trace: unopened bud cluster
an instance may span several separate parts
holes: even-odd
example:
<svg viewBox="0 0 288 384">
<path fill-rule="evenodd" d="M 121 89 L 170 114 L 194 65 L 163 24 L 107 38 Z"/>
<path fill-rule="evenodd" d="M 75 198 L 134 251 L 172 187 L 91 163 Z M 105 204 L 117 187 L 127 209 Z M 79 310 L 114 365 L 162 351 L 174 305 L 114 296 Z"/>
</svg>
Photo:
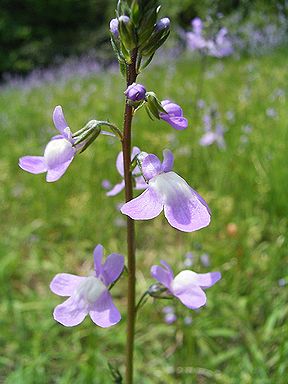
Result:
<svg viewBox="0 0 288 384">
<path fill-rule="evenodd" d="M 138 57 L 137 68 L 138 73 L 150 63 L 156 50 L 163 45 L 170 33 L 170 21 L 167 17 L 157 20 L 160 9 L 156 0 L 119 0 L 116 13 L 116 17 L 110 21 L 111 42 L 118 59 L 123 74 L 125 75 L 126 65 L 131 63 L 133 51 L 137 50 Z"/>
</svg>

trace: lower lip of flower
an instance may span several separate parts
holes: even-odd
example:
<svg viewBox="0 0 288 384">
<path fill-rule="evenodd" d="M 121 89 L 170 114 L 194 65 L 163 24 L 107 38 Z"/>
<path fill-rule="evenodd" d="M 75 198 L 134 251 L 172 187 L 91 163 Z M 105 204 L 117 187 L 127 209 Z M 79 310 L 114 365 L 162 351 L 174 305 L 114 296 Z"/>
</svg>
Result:
<svg viewBox="0 0 288 384">
<path fill-rule="evenodd" d="M 193 197 L 192 191 L 186 181 L 174 172 L 170 170 L 170 172 L 163 173 L 156 176 L 149 181 L 149 185 L 159 193 L 163 199 L 163 203 L 168 203 L 172 200 L 179 195 L 187 197 L 188 199 Z"/>
</svg>

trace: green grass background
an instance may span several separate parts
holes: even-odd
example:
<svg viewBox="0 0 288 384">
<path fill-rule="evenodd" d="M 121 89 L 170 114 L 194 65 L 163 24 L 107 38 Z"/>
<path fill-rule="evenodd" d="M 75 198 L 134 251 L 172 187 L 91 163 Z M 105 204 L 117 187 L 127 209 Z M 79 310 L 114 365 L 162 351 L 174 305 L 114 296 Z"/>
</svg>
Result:
<svg viewBox="0 0 288 384">
<path fill-rule="evenodd" d="M 201 96 L 207 104 L 217 103 L 221 118 L 227 128 L 225 135 L 227 149 L 223 152 L 215 146 L 204 148 L 197 143 L 203 132 L 202 111 L 195 112 L 194 106 L 200 63 L 188 57 L 153 67 L 138 79 L 150 90 L 154 90 L 161 99 L 169 98 L 180 104 L 189 120 L 189 129 L 178 133 L 165 122 L 151 122 L 143 109 L 136 115 L 133 131 L 133 143 L 142 149 L 160 156 L 164 148 L 170 148 L 175 153 L 175 168 L 208 202 L 213 214 L 210 226 L 198 232 L 182 233 L 170 227 L 162 215 L 150 222 L 137 222 L 137 291 L 139 296 L 153 281 L 149 273 L 150 266 L 164 259 L 170 262 L 176 271 L 181 269 L 184 253 L 194 250 L 196 257 L 193 269 L 198 272 L 220 270 L 223 276 L 222 280 L 207 292 L 208 305 L 198 312 L 192 312 L 192 325 L 184 326 L 182 318 L 191 312 L 177 303 L 179 318 L 174 325 L 165 325 L 161 308 L 168 303 L 149 300 L 140 313 L 137 325 L 135 362 L 135 383 L 152 384 L 164 383 L 287 384 L 288 363 L 287 288 L 277 285 L 280 278 L 288 279 L 287 254 L 288 173 L 287 168 L 287 99 L 288 95 L 287 48 L 283 48 L 263 57 L 230 58 L 220 62 L 209 58 Z M 97 243 L 103 244 L 107 253 L 118 252 L 125 254 L 125 228 L 120 226 L 124 219 L 116 208 L 123 199 L 123 195 L 107 198 L 100 182 L 105 178 L 115 183 L 120 181 L 114 164 L 120 146 L 116 140 L 102 136 L 83 154 L 77 157 L 63 178 L 56 183 L 46 184 L 43 175 L 32 175 L 20 170 L 17 164 L 19 157 L 27 154 L 40 155 L 46 143 L 55 132 L 51 119 L 55 105 L 61 104 L 71 128 L 74 132 L 91 119 L 108 119 L 121 125 L 124 101 L 124 82 L 118 73 L 102 73 L 83 78 L 74 78 L 32 88 L 2 88 L 0 95 L 1 154 L 0 159 L 0 199 L 1 203 L 0 242 L 1 265 L 0 270 L 0 382 L 7 384 L 30 384 L 110 383 L 107 359 L 124 371 L 126 280 L 125 274 L 113 291 L 114 298 L 123 318 L 119 325 L 106 330 L 95 327 L 89 318 L 76 328 L 64 328 L 52 319 L 53 308 L 63 300 L 50 292 L 49 284 L 55 273 L 66 272 L 85 275 L 92 266 L 92 250 Z M 249 123 L 253 129 L 246 144 L 241 142 L 242 127 Z M 209 268 L 202 266 L 198 258 L 202 252 L 208 252 L 212 261 Z M 236 223 L 238 231 L 234 237 L 228 235 L 227 228 L 228 223 Z M 276 109 L 277 118 L 267 118 L 266 108 Z M 234 111 L 235 122 L 227 120 L 226 111 Z M 272 97 L 279 87 L 286 92 L 284 96 Z"/>
</svg>

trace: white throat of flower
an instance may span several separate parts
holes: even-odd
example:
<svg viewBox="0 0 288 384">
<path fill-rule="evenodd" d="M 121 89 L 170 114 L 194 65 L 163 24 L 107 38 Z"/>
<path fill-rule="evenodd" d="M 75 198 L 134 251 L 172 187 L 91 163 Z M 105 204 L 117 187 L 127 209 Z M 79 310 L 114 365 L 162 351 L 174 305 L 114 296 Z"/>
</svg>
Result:
<svg viewBox="0 0 288 384">
<path fill-rule="evenodd" d="M 179 199 L 184 197 L 188 199 L 193 199 L 193 193 L 190 187 L 184 179 L 174 172 L 170 170 L 170 172 L 161 173 L 153 178 L 149 181 L 149 186 L 151 187 L 162 196 L 163 202 L 168 204 L 172 201 L 178 201 Z"/>
<path fill-rule="evenodd" d="M 198 285 L 197 273 L 194 272 L 190 270 L 183 270 L 185 271 L 181 271 L 178 275 L 177 274 L 171 284 L 171 287 L 174 292 L 180 292 L 184 290 L 192 285 Z"/>
<path fill-rule="evenodd" d="M 79 301 L 83 301 L 85 305 L 90 306 L 88 305 L 93 305 L 97 300 L 107 289 L 107 288 L 102 281 L 98 278 L 94 276 L 89 276 L 82 281 L 76 289 L 76 297 Z"/>
<path fill-rule="evenodd" d="M 45 149 L 44 156 L 46 163 L 49 168 L 53 168 L 58 166 L 62 164 L 71 159 L 72 156 L 74 151 L 72 145 L 68 140 L 64 139 L 55 139 L 50 141 L 47 145 Z"/>
</svg>

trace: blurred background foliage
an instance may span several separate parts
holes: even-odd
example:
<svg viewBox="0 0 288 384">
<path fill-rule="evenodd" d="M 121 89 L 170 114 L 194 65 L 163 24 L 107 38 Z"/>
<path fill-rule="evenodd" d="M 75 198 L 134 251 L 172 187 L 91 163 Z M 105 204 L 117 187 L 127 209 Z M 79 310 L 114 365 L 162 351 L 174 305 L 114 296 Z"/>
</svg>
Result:
<svg viewBox="0 0 288 384">
<path fill-rule="evenodd" d="M 39 0 L 1 0 L 0 11 L 0 77 L 5 73 L 25 74 L 33 69 L 59 63 L 65 58 L 89 53 L 101 62 L 106 62 L 112 60 L 107 27 L 115 6 L 116 0 L 51 0 L 47 1 Z M 256 19 L 261 14 L 265 13 L 278 15 L 279 9 L 285 9 L 285 0 L 270 1 L 266 0 L 205 0 L 201 1 L 195 0 L 165 0 L 165 14 L 172 19 L 174 24 L 187 28 L 192 18 L 198 16 L 205 18 L 208 14 L 213 18 L 220 13 L 228 16 L 236 12 L 240 13 L 243 20 L 251 18 Z"/>
</svg>

